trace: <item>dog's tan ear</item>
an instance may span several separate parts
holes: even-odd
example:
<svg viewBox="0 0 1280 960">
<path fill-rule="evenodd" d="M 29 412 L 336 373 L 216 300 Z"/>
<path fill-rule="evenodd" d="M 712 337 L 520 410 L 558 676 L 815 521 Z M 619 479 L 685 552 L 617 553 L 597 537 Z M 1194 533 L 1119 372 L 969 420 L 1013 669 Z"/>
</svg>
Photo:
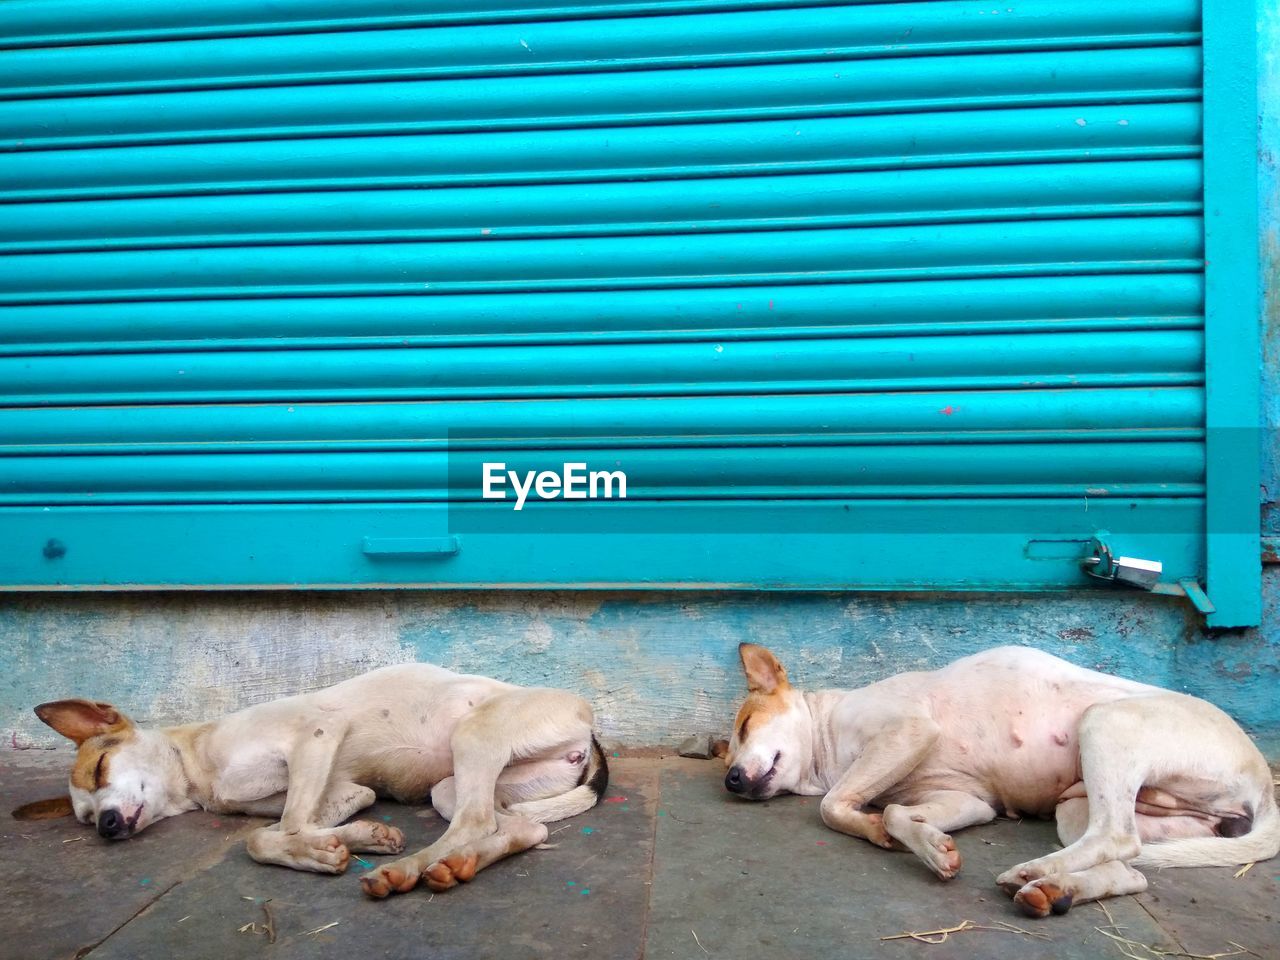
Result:
<svg viewBox="0 0 1280 960">
<path fill-rule="evenodd" d="M 69 796 L 63 796 L 28 803 L 12 811 L 12 817 L 17 820 L 45 820 L 72 816 L 74 812 L 72 802 Z"/>
<path fill-rule="evenodd" d="M 785 669 L 772 652 L 762 646 L 742 642 L 739 646 L 739 652 L 749 691 L 771 694 L 780 689 L 784 689 L 789 686 Z"/>
<path fill-rule="evenodd" d="M 121 730 L 130 726 L 130 721 L 113 706 L 107 703 L 76 698 L 45 703 L 35 707 L 34 711 L 38 718 L 57 732 L 79 745 L 89 738 L 98 735 Z"/>
</svg>

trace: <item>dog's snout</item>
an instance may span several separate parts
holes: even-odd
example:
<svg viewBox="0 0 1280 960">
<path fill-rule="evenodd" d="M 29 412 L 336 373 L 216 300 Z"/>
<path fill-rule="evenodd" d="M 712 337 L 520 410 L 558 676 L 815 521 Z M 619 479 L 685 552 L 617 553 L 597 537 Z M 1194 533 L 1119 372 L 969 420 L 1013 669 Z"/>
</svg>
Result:
<svg viewBox="0 0 1280 960">
<path fill-rule="evenodd" d="M 100 836 L 107 839 L 114 839 L 119 838 L 127 832 L 127 821 L 120 811 L 113 809 L 102 810 L 98 817 L 97 830 Z"/>
<path fill-rule="evenodd" d="M 741 766 L 734 765 L 728 772 L 725 778 L 725 786 L 728 791 L 735 793 L 741 793 L 745 791 L 747 785 L 743 777 Z"/>
</svg>

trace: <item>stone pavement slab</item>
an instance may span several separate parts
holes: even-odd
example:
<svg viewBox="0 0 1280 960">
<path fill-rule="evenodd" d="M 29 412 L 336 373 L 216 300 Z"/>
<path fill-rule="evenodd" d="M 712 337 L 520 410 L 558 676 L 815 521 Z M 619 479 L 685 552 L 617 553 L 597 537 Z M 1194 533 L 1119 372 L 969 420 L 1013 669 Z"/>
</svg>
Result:
<svg viewBox="0 0 1280 960">
<path fill-rule="evenodd" d="M 110 936 L 167 891 L 226 855 L 252 827 L 252 821 L 195 813 L 157 824 L 128 842 L 111 844 L 99 838 L 93 828 L 69 819 L 22 822 L 13 820 L 8 812 L 24 803 L 65 794 L 71 755 L 69 751 L 56 762 L 42 756 L 0 755 L 0 844 L 5 865 L 0 880 L 0 958 L 19 960 L 75 956 Z"/>
<path fill-rule="evenodd" d="M 4 839 L 11 858 L 0 904 L 0 927 L 22 935 L 0 941 L 0 958 L 18 960 L 90 956 L 95 960 L 217 960 L 313 958 L 505 958 L 593 958 L 635 960 L 640 956 L 652 851 L 657 769 L 653 764 L 616 765 L 606 800 L 583 816 L 551 825 L 553 849 L 532 851 L 496 864 L 471 883 L 434 896 L 425 887 L 384 901 L 370 901 L 356 883 L 365 867 L 355 862 L 344 876 L 329 877 L 264 866 L 250 860 L 241 841 L 250 829 L 268 821 L 191 813 L 159 823 L 126 842 L 108 843 L 69 820 L 16 824 L 32 841 Z M 445 823 L 428 810 L 381 802 L 366 813 L 403 828 L 410 843 L 421 849 L 443 831 Z M 44 775 L 40 784 L 14 791 L 6 779 L 2 794 L 6 812 L 22 801 L 56 793 L 64 777 Z M 263 903 L 269 906 L 277 940 L 268 944 Z M 363 856 L 370 865 L 389 858 Z M 86 839 L 63 845 L 62 840 L 76 836 Z"/>
<path fill-rule="evenodd" d="M 155 825 L 129 841 L 109 844 L 73 820 L 15 823 L 6 813 L 21 803 L 63 792 L 70 753 L 47 754 L 0 754 L 0 841 L 5 857 L 0 889 L 0 960 L 269 960 L 363 958 L 462 960 L 564 958 L 779 960 L 1122 960 L 1126 949 L 1142 960 L 1158 960 L 1158 954 L 1110 940 L 1102 929 L 1177 956 L 1229 953 L 1235 941 L 1263 960 L 1280 960 L 1280 860 L 1259 864 L 1237 880 L 1233 868 L 1152 872 L 1149 893 L 1108 901 L 1109 916 L 1096 905 L 1081 905 L 1065 917 L 1036 922 L 1019 916 L 993 879 L 1009 865 L 1042 853 L 1056 843 L 1051 823 L 1003 821 L 956 835 L 966 866 L 955 882 L 939 882 L 909 854 L 885 852 L 822 827 L 816 798 L 788 797 L 762 803 L 745 802 L 723 791 L 718 761 L 616 758 L 606 801 L 579 818 L 552 825 L 554 848 L 529 852 L 494 865 L 471 884 L 434 896 L 424 889 L 374 903 L 358 890 L 359 862 L 342 877 L 326 877 L 257 865 L 244 852 L 243 839 L 261 820 L 188 814 Z M 368 815 L 389 819 L 421 847 L 440 834 L 445 824 L 422 808 L 379 803 Z M 1011 924 L 1036 936 L 1004 930 L 965 930 L 938 944 L 882 936 L 956 926 L 965 919 L 987 927 Z M 270 911 L 277 939 L 267 942 L 264 903 Z"/>
<path fill-rule="evenodd" d="M 1233 950 L 1233 943 L 1267 957 L 1280 957 L 1280 858 L 1256 864 L 1238 877 L 1239 867 L 1147 871 L 1149 890 L 1136 898 L 1151 915 L 1188 953 L 1206 955 Z"/>
<path fill-rule="evenodd" d="M 995 876 L 1009 866 L 1051 849 L 1055 839 L 1051 824 L 1036 821 L 1004 822 L 962 832 L 956 839 L 965 861 L 961 876 L 947 884 L 938 880 L 910 854 L 889 852 L 824 828 L 818 813 L 818 798 L 785 797 L 763 802 L 744 801 L 725 792 L 720 783 L 723 768 L 690 760 L 664 764 L 647 957 L 685 958 L 767 956 L 772 960 L 799 958 L 970 960 L 976 958 L 1031 960 L 1093 960 L 1118 954 L 1109 940 L 1094 928 L 1108 921 L 1096 907 L 1084 906 L 1063 917 L 1037 922 L 1021 917 L 994 883 Z M 1166 949 L 1177 949 L 1140 905 L 1126 897 L 1108 905 L 1117 922 L 1126 925 L 1126 935 Z M 881 941 L 882 936 L 952 927 L 966 920 L 985 925 L 1012 924 L 1038 936 L 983 930 L 952 934 L 944 943 L 929 945 L 910 940 Z"/>
</svg>

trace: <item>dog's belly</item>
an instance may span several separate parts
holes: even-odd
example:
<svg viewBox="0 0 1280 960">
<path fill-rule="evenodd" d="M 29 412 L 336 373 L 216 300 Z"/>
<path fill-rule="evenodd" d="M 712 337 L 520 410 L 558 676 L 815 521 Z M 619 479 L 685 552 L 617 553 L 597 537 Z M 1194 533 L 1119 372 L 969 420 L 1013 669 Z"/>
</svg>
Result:
<svg viewBox="0 0 1280 960">
<path fill-rule="evenodd" d="M 948 742 L 945 737 L 932 754 L 906 779 L 877 799 L 876 805 L 884 806 L 890 803 L 913 804 L 923 802 L 930 794 L 942 791 L 958 791 L 979 797 L 991 805 L 999 814 L 1012 817 L 1051 816 L 1061 795 L 1080 779 L 1078 750 L 1073 739 L 1063 746 L 1053 743 L 1036 750 L 1001 752 L 977 748 L 970 742 Z"/>
<path fill-rule="evenodd" d="M 344 743 L 340 765 L 351 779 L 402 802 L 425 803 L 432 787 L 453 773 L 452 736 L 460 720 L 469 712 L 507 686 L 484 678 L 456 678 L 447 683 L 401 692 L 401 696 L 370 702 L 356 717 Z"/>
<path fill-rule="evenodd" d="M 945 726 L 939 759 L 958 770 L 966 772 L 998 811 L 1010 815 L 1051 815 L 1062 793 L 1081 779 L 1078 734 L 1080 718 L 1093 701 L 1089 697 L 1073 696 L 1055 701 L 1015 703 L 984 718 L 957 719 L 953 725 Z"/>
<path fill-rule="evenodd" d="M 1141 689 L 1138 685 L 1095 674 L 1068 676 L 1031 671 L 984 673 L 935 690 L 932 699 L 933 716 L 943 731 L 933 753 L 908 781 L 911 789 L 962 789 L 982 797 L 1006 815 L 1051 815 L 1062 793 L 1081 779 L 1078 730 L 1082 716 L 1092 705 L 1129 696 Z"/>
<path fill-rule="evenodd" d="M 433 787 L 453 773 L 452 753 L 446 747 L 442 750 L 429 745 L 417 746 L 385 751 L 369 758 L 370 762 L 364 774 L 353 778 L 383 795 L 402 803 L 415 804 L 428 802 Z"/>
<path fill-rule="evenodd" d="M 938 672 L 940 681 L 931 692 L 932 714 L 943 731 L 934 758 L 939 773 L 948 769 L 974 785 L 975 791 L 1003 813 L 1051 815 L 1062 793 L 1081 779 L 1078 734 L 1081 718 L 1090 706 L 1148 692 L 1154 688 L 1082 668 L 1031 650 L 1005 648 Z"/>
</svg>

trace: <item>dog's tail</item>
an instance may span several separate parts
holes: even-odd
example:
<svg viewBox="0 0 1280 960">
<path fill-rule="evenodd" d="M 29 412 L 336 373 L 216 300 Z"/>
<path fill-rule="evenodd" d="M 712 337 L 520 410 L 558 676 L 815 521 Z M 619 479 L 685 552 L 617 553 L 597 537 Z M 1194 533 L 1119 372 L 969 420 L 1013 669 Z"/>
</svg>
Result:
<svg viewBox="0 0 1280 960">
<path fill-rule="evenodd" d="M 1231 866 L 1266 860 L 1280 853 L 1280 811 L 1273 796 L 1268 792 L 1263 796 L 1260 808 L 1246 834 L 1176 839 L 1143 845 L 1132 865 L 1160 868 L 1166 867 Z M 1231 821 L 1236 830 L 1242 818 Z"/>
<path fill-rule="evenodd" d="M 607 761 L 602 747 L 593 734 L 589 756 L 578 785 L 564 793 L 541 799 L 515 803 L 508 807 L 510 811 L 540 823 L 553 822 L 580 814 L 594 807 L 608 786 L 609 773 Z"/>
</svg>

